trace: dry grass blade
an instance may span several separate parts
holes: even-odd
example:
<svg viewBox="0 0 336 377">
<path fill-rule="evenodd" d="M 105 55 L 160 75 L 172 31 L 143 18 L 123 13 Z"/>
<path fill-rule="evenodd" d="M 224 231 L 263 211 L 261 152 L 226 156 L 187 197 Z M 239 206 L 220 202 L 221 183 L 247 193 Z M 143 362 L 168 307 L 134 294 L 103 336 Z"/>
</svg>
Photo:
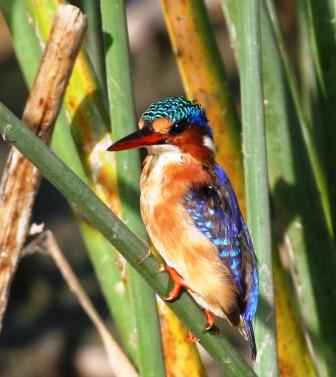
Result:
<svg viewBox="0 0 336 377">
<path fill-rule="evenodd" d="M 45 49 L 39 69 L 22 117 L 23 122 L 46 142 L 48 142 L 54 122 L 59 111 L 67 84 L 86 29 L 87 20 L 77 7 L 66 5 L 59 8 L 54 20 L 48 43 Z M 7 160 L 0 186 L 0 221 L 3 230 L 0 236 L 0 327 L 4 313 L 11 281 L 20 257 L 20 252 L 29 229 L 32 207 L 40 180 L 40 174 L 34 166 L 16 150 L 12 149 Z"/>
<path fill-rule="evenodd" d="M 38 251 L 48 252 L 54 260 L 63 277 L 71 291 L 74 293 L 83 309 L 95 326 L 100 336 L 105 348 L 112 371 L 116 377 L 122 377 L 126 376 L 131 377 L 137 377 L 138 374 L 129 360 L 113 337 L 110 331 L 96 310 L 80 283 L 68 262 L 64 256 L 53 234 L 49 231 L 45 231 L 23 249 L 23 253 L 26 254 Z"/>
</svg>

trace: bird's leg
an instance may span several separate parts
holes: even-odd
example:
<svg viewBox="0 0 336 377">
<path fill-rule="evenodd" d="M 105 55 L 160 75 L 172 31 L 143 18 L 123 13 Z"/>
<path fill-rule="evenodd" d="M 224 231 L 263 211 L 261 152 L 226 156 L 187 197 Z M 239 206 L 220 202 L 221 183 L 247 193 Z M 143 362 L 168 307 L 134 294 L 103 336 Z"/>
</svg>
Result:
<svg viewBox="0 0 336 377">
<path fill-rule="evenodd" d="M 168 295 L 169 296 L 167 296 L 163 298 L 167 301 L 172 301 L 179 297 L 183 288 L 190 290 L 192 290 L 191 289 L 185 281 L 181 275 L 179 275 L 175 269 L 167 265 L 161 267 L 161 271 L 166 271 L 169 275 L 173 283 L 173 286 Z"/>
<path fill-rule="evenodd" d="M 215 315 L 210 311 L 206 309 L 203 309 L 203 311 L 206 317 L 207 321 L 207 325 L 204 330 L 205 332 L 210 330 L 214 328 L 215 326 Z M 190 331 L 188 331 L 188 340 L 195 344 L 196 343 L 200 340 L 199 339 L 195 337 L 195 335 Z"/>
<path fill-rule="evenodd" d="M 215 325 L 215 315 L 210 311 L 206 309 L 203 309 L 203 311 L 206 317 L 207 321 L 207 325 L 204 330 L 204 331 L 208 331 L 212 329 Z"/>
<path fill-rule="evenodd" d="M 207 321 L 207 325 L 204 330 L 205 332 L 211 330 L 215 327 L 215 315 L 210 311 L 206 309 L 203 309 L 203 311 L 206 317 Z M 188 340 L 195 344 L 196 343 L 200 340 L 190 331 L 188 331 Z M 218 331 L 218 330 L 216 327 L 215 329 Z"/>
</svg>

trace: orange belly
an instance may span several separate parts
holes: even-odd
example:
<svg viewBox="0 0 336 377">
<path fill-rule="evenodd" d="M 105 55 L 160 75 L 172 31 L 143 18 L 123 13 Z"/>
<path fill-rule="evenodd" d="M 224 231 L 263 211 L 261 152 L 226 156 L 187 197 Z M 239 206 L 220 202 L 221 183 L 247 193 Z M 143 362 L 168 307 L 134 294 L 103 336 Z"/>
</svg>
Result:
<svg viewBox="0 0 336 377">
<path fill-rule="evenodd" d="M 237 293 L 230 274 L 220 259 L 217 247 L 197 229 L 181 201 L 181 194 L 171 190 L 169 186 L 171 182 L 167 170 L 161 169 L 155 172 L 155 166 L 150 169 L 145 167 L 141 184 L 141 213 L 149 235 L 153 244 L 169 266 L 173 267 L 184 279 L 191 288 L 191 293 L 197 302 L 204 308 L 221 317 L 232 311 L 236 305 Z M 180 190 L 182 189 L 181 181 L 179 182 Z"/>
</svg>

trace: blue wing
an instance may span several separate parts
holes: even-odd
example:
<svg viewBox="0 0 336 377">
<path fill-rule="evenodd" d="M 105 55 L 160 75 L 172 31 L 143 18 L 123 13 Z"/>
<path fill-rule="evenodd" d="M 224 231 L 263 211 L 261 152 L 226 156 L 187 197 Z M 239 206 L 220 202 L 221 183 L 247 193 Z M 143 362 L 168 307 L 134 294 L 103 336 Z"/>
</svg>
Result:
<svg viewBox="0 0 336 377">
<path fill-rule="evenodd" d="M 184 198 L 184 204 L 195 224 L 199 229 L 211 242 L 217 246 L 220 258 L 229 270 L 239 293 L 241 312 L 245 325 L 247 335 L 250 339 L 249 332 L 253 332 L 251 322 L 256 313 L 258 297 L 258 278 L 257 263 L 251 239 L 246 225 L 242 217 L 238 203 L 229 180 L 223 169 L 218 165 L 216 165 L 214 175 L 214 184 L 200 187 L 193 187 Z"/>
</svg>

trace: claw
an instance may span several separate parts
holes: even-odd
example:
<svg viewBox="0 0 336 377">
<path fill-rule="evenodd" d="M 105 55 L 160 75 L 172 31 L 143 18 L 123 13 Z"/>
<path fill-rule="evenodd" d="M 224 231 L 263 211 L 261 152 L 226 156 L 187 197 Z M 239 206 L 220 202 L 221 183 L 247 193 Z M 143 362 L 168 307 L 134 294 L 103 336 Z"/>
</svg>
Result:
<svg viewBox="0 0 336 377">
<path fill-rule="evenodd" d="M 215 329 L 216 333 L 218 330 L 215 326 L 215 315 L 210 311 L 206 309 L 203 309 L 203 311 L 206 317 L 207 321 L 207 325 L 204 330 L 205 332 Z M 192 332 L 188 331 L 188 340 L 195 344 L 196 343 L 200 340 L 199 339 L 195 337 L 195 336 Z"/>
<path fill-rule="evenodd" d="M 172 301 L 178 298 L 180 295 L 183 288 L 191 290 L 190 289 L 190 288 L 186 283 L 184 279 L 179 275 L 175 269 L 167 265 L 165 265 L 164 267 L 163 265 L 163 270 L 167 272 L 169 275 L 173 283 L 173 286 L 168 295 L 168 296 L 164 297 L 164 300 L 168 301 Z M 161 271 L 162 267 L 160 270 Z"/>
<path fill-rule="evenodd" d="M 203 310 L 203 311 L 206 317 L 207 321 L 207 325 L 204 330 L 204 331 L 208 331 L 212 329 L 215 325 L 215 318 L 214 314 L 210 311 L 206 309 Z"/>
<path fill-rule="evenodd" d="M 161 264 L 159 268 L 159 272 L 165 272 L 166 270 L 166 266 L 163 264 Z"/>
</svg>

